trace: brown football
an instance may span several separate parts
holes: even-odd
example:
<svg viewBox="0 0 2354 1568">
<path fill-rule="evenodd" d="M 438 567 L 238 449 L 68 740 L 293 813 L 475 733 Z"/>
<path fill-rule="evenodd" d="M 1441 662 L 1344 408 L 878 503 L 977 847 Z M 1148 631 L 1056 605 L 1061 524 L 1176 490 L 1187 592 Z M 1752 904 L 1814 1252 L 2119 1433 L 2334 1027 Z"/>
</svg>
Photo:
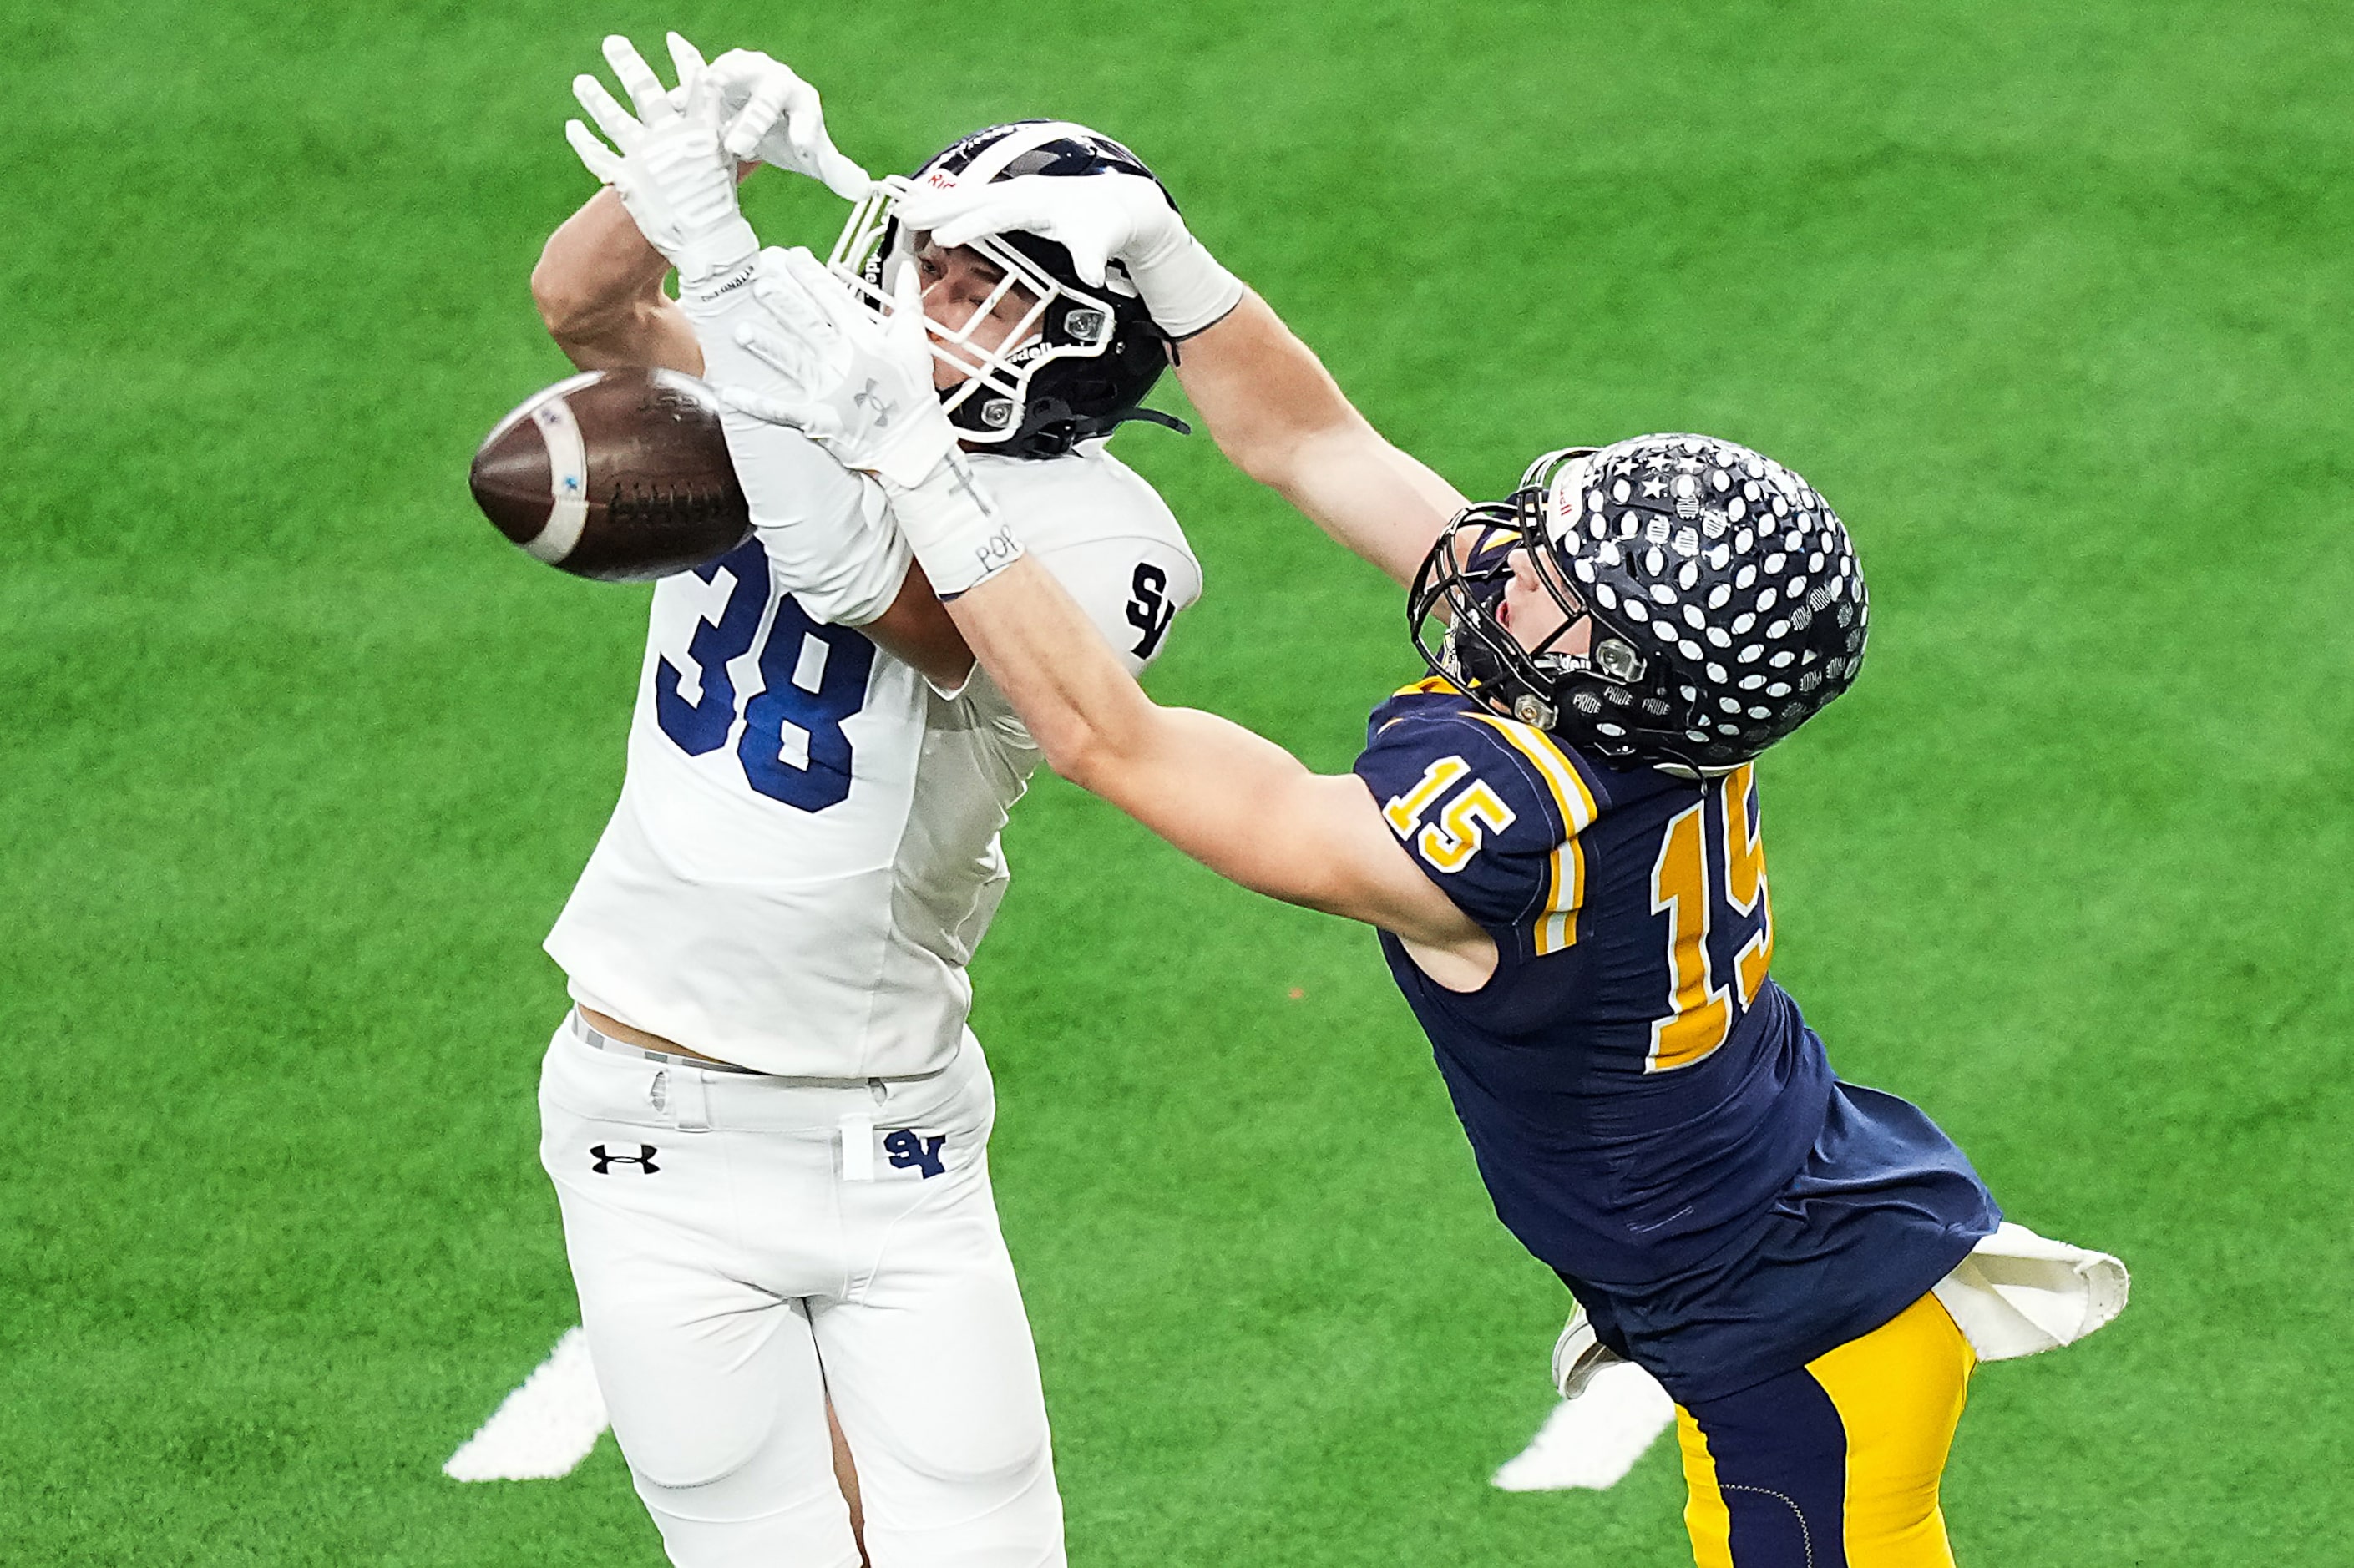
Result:
<svg viewBox="0 0 2354 1568">
<path fill-rule="evenodd" d="M 628 369 L 590 372 L 546 387 L 509 414 L 484 438 L 472 461 L 469 482 L 476 504 L 506 538 L 543 561 L 578 576 L 612 582 L 651 579 L 702 566 L 740 545 L 752 531 L 748 508 L 726 450 L 716 393 L 698 379 L 669 370 Z"/>
</svg>

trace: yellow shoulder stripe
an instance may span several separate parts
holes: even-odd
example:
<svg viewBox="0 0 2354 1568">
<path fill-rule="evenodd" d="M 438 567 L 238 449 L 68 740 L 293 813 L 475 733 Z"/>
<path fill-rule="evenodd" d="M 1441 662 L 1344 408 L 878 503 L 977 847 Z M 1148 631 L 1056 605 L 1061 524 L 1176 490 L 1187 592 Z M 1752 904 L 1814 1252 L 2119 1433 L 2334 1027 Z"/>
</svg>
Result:
<svg viewBox="0 0 2354 1568">
<path fill-rule="evenodd" d="M 1532 762 L 1543 778 L 1573 836 L 1592 825 L 1599 811 L 1592 796 L 1575 767 L 1550 735 L 1532 726 L 1495 715 L 1475 714 L 1469 715 L 1494 727 L 1519 751 Z"/>
<path fill-rule="evenodd" d="M 1432 675 L 1394 692 L 1394 696 L 1415 694 L 1459 694 L 1454 683 L 1443 676 Z"/>
<path fill-rule="evenodd" d="M 1486 713 L 1469 715 L 1490 726 L 1534 766 L 1553 798 L 1568 831 L 1551 856 L 1547 905 L 1533 927 L 1533 948 L 1538 957 L 1564 950 L 1576 941 L 1576 913 L 1582 905 L 1585 872 L 1580 834 L 1594 822 L 1599 811 L 1580 774 L 1549 735 L 1530 726 Z"/>
</svg>

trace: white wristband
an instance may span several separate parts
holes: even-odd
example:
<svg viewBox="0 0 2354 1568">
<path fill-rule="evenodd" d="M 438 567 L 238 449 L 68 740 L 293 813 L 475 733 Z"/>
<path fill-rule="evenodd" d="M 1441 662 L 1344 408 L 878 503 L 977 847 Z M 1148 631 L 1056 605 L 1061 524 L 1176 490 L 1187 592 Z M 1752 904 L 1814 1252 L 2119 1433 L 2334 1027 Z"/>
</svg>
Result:
<svg viewBox="0 0 2354 1568">
<path fill-rule="evenodd" d="M 716 229 L 681 240 L 677 254 L 671 259 L 678 272 L 681 300 L 691 308 L 698 298 L 712 300 L 736 289 L 749 290 L 759 246 L 757 235 L 741 215 L 733 217 Z"/>
<path fill-rule="evenodd" d="M 967 591 L 1013 564 L 1023 555 L 1023 546 L 989 493 L 977 481 L 961 452 L 951 450 L 919 484 L 903 487 L 885 478 L 885 488 L 901 529 L 938 596 L 948 599 Z"/>
<path fill-rule="evenodd" d="M 1204 331 L 1231 313 L 1241 301 L 1245 285 L 1217 260 L 1190 232 L 1168 257 L 1140 261 L 1131 259 L 1128 263 L 1130 276 L 1152 320 L 1172 337 L 1181 340 Z"/>
<path fill-rule="evenodd" d="M 765 313 L 753 291 L 761 259 L 755 253 L 721 271 L 692 279 L 683 270 L 679 278 L 679 303 L 695 332 L 705 361 L 701 378 L 714 387 L 767 387 L 776 380 L 775 372 L 738 340 L 737 330 L 743 323 L 766 321 Z"/>
</svg>

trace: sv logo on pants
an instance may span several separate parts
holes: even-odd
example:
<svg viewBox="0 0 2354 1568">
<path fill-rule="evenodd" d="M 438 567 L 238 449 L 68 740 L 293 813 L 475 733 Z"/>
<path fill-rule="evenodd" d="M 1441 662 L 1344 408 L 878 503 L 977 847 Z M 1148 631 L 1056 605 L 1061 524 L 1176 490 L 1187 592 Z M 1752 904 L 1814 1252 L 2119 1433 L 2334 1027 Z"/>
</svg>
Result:
<svg viewBox="0 0 2354 1568">
<path fill-rule="evenodd" d="M 936 1135 L 928 1139 L 911 1129 L 901 1128 L 889 1132 L 883 1140 L 890 1165 L 896 1168 L 917 1168 L 922 1178 L 927 1179 L 943 1173 L 945 1169 L 940 1154 L 948 1135 Z"/>
<path fill-rule="evenodd" d="M 652 1162 L 658 1150 L 655 1146 L 642 1144 L 636 1146 L 640 1151 L 637 1155 L 610 1152 L 607 1144 L 590 1146 L 588 1152 L 591 1157 L 593 1172 L 601 1176 L 610 1174 L 614 1165 L 635 1165 L 641 1174 L 650 1176 L 658 1172 L 660 1168 Z"/>
</svg>

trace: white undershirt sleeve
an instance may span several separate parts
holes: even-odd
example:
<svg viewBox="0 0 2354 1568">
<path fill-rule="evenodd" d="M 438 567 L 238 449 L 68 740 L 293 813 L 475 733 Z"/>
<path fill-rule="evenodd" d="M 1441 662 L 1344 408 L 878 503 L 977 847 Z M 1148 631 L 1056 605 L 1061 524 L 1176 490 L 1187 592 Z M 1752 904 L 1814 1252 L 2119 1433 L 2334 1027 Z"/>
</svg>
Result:
<svg viewBox="0 0 2354 1568">
<path fill-rule="evenodd" d="M 890 608 L 907 577 L 912 556 L 875 481 L 851 472 L 802 433 L 726 408 L 721 419 L 728 449 L 756 529 L 769 556 L 775 581 L 815 620 L 843 626 L 864 626 Z M 715 386 L 760 386 L 775 374 L 735 340 L 736 325 L 762 313 L 748 286 L 708 299 L 698 299 L 686 310 L 705 358 L 705 379 Z"/>
<path fill-rule="evenodd" d="M 829 454 L 799 431 L 757 420 L 730 409 L 723 417 L 730 450 L 775 579 L 814 620 L 852 628 L 871 622 L 890 607 L 907 577 L 913 556 L 892 518 L 882 491 L 873 480 L 847 471 Z"/>
</svg>

